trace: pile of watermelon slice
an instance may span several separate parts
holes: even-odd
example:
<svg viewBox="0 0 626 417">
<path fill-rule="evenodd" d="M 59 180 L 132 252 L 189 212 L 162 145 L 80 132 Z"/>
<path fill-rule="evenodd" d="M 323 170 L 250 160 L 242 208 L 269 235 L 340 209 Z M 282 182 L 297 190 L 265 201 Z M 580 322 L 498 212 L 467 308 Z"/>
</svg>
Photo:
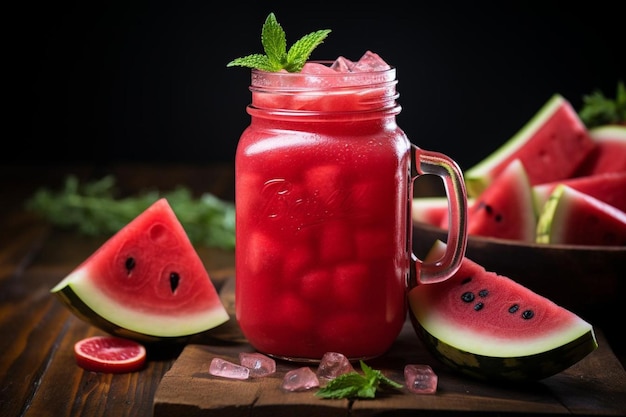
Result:
<svg viewBox="0 0 626 417">
<path fill-rule="evenodd" d="M 581 245 L 626 246 L 626 125 L 610 124 L 587 128 L 569 102 L 559 94 L 554 94 L 520 131 L 489 156 L 464 173 L 469 200 L 468 215 L 468 234 L 531 243 Z M 448 227 L 446 197 L 416 197 L 413 202 L 413 220 L 444 228 Z"/>
</svg>

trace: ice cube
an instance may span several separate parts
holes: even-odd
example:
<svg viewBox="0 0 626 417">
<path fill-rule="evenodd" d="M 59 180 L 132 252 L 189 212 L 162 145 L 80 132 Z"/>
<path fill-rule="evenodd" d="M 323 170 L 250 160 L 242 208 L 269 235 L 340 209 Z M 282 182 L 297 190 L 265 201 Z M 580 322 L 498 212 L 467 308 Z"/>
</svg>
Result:
<svg viewBox="0 0 626 417">
<path fill-rule="evenodd" d="M 250 371 L 247 367 L 236 364 L 218 357 L 214 357 L 210 364 L 209 372 L 211 375 L 218 376 L 226 378 L 244 380 L 249 378 Z"/>
<path fill-rule="evenodd" d="M 352 67 L 354 66 L 354 62 L 342 56 L 339 56 L 333 63 L 330 67 L 331 68 L 338 72 L 346 73 L 352 71 Z"/>
<path fill-rule="evenodd" d="M 337 352 L 326 352 L 323 356 L 318 366 L 317 373 L 318 378 L 329 380 L 331 380 L 343 374 L 356 371 L 345 355 Z"/>
<path fill-rule="evenodd" d="M 430 366 L 426 365 L 412 364 L 407 364 L 404 369 L 404 374 L 406 386 L 409 391 L 418 394 L 432 394 L 436 392 L 437 388 L 438 378 Z"/>
<path fill-rule="evenodd" d="M 241 352 L 239 355 L 240 364 L 248 368 L 250 377 L 255 378 L 263 377 L 272 374 L 276 371 L 276 364 L 275 360 L 261 353 L 255 353 Z"/>
<path fill-rule="evenodd" d="M 305 63 L 305 64 L 300 72 L 306 74 L 316 75 L 321 74 L 321 75 L 328 74 L 333 74 L 337 71 L 326 65 L 320 63 L 310 62 Z"/>
<path fill-rule="evenodd" d="M 370 51 L 366 51 L 364 55 L 358 60 L 352 68 L 352 72 L 359 72 L 378 71 L 390 69 L 390 67 L 379 55 L 375 53 Z"/>
<path fill-rule="evenodd" d="M 305 391 L 319 386 L 319 381 L 316 375 L 310 367 L 302 367 L 287 372 L 284 377 L 281 388 L 286 391 Z"/>
</svg>

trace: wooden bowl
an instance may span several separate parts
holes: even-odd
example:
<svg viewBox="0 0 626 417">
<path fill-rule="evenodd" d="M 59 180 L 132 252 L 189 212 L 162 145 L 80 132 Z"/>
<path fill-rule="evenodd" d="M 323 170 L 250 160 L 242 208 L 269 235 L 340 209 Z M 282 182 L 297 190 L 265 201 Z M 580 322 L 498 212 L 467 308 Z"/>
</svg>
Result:
<svg viewBox="0 0 626 417">
<path fill-rule="evenodd" d="M 626 246 L 588 246 L 566 245 L 531 244 L 515 241 L 474 236 L 469 236 L 467 245 L 466 257 L 480 264 L 489 270 L 508 277 L 577 314 L 594 325 L 615 325 L 616 319 L 624 316 L 624 297 L 626 293 Z M 447 232 L 443 229 L 415 221 L 413 228 L 413 251 L 422 260 L 436 239 L 447 241 Z"/>
</svg>

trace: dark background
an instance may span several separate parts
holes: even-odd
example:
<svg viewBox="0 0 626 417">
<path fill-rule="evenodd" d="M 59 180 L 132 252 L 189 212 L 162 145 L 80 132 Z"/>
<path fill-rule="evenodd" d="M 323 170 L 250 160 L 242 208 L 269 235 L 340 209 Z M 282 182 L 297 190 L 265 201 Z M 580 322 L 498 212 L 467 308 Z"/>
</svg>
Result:
<svg viewBox="0 0 626 417">
<path fill-rule="evenodd" d="M 263 51 L 260 41 L 261 26 L 271 10 L 287 33 L 288 46 L 305 34 L 318 29 L 334 30 L 312 56 L 317 59 L 333 59 L 340 55 L 356 60 L 369 48 L 398 69 L 400 100 L 403 110 L 397 121 L 413 142 L 423 148 L 441 151 L 456 159 L 463 169 L 469 168 L 518 131 L 554 93 L 561 93 L 579 111 L 583 96 L 597 89 L 614 98 L 618 80 L 626 80 L 624 20 L 618 11 L 608 6 L 616 3 L 597 1 L 578 8 L 570 2 L 494 2 L 476 3 L 416 2 L 401 6 L 395 2 L 368 3 L 293 1 L 288 2 L 130 1 L 59 1 L 49 2 L 24 2 L 5 11 L 5 19 L 14 25 L 5 38 L 4 66 L 11 74 L 4 79 L 9 91 L 4 104 L 9 107 L 1 162 L 41 164 L 139 162 L 203 163 L 213 161 L 233 161 L 238 137 L 247 124 L 249 69 L 225 67 L 232 58 Z"/>
</svg>

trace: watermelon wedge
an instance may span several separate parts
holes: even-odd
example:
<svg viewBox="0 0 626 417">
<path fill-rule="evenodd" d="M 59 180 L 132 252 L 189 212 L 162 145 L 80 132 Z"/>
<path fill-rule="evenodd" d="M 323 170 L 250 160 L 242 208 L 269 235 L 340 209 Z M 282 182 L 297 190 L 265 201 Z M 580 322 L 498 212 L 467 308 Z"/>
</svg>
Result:
<svg viewBox="0 0 626 417">
<path fill-rule="evenodd" d="M 589 132 L 590 137 L 597 145 L 594 150 L 590 153 L 577 170 L 574 176 L 585 176 L 613 172 L 626 172 L 626 126 L 618 125 L 605 125 L 591 129 Z"/>
<path fill-rule="evenodd" d="M 590 152 L 595 148 L 596 144 L 590 137 L 586 128 L 569 102 L 560 95 L 555 93 L 541 108 L 517 133 L 490 155 L 464 173 L 466 184 L 467 192 L 470 197 L 476 197 L 515 159 L 520 159 L 526 169 L 531 185 L 549 182 L 571 177 Z"/>
<path fill-rule="evenodd" d="M 610 172 L 581 177 L 576 177 L 569 179 L 542 184 L 535 185 L 533 189 L 537 206 L 537 210 L 539 213 L 556 187 L 561 184 L 566 185 L 576 190 L 584 193 L 613 206 L 623 211 L 626 211 L 626 170 L 619 172 Z"/>
<path fill-rule="evenodd" d="M 227 321 L 229 317 L 205 268 L 186 233 L 166 199 L 160 199 L 115 234 L 51 290 L 76 316 L 112 334 L 144 342 L 177 341 L 213 328 Z"/>
<path fill-rule="evenodd" d="M 537 218 L 534 197 L 528 176 L 520 159 L 514 159 L 477 198 L 475 202 L 468 211 L 468 221 L 467 234 L 473 235 L 530 242 L 534 242 Z"/>
<path fill-rule="evenodd" d="M 507 277 L 488 271 L 468 258 L 464 258 L 459 271 L 451 278 L 441 283 L 416 285 L 408 294 L 411 321 L 418 334 L 431 353 L 446 365 L 464 374 L 483 380 L 517 382 L 544 379 L 562 371 L 579 361 L 598 347 L 592 326 L 575 314 Z M 426 258 L 427 262 L 439 259 L 445 249 L 445 243 L 437 241 Z"/>
<path fill-rule="evenodd" d="M 540 214 L 537 226 L 536 239 L 537 243 L 556 244 L 589 245 L 620 246 L 626 246 L 626 212 L 620 210 L 589 195 L 576 190 L 566 185 L 561 184 L 555 188 Z"/>
</svg>

